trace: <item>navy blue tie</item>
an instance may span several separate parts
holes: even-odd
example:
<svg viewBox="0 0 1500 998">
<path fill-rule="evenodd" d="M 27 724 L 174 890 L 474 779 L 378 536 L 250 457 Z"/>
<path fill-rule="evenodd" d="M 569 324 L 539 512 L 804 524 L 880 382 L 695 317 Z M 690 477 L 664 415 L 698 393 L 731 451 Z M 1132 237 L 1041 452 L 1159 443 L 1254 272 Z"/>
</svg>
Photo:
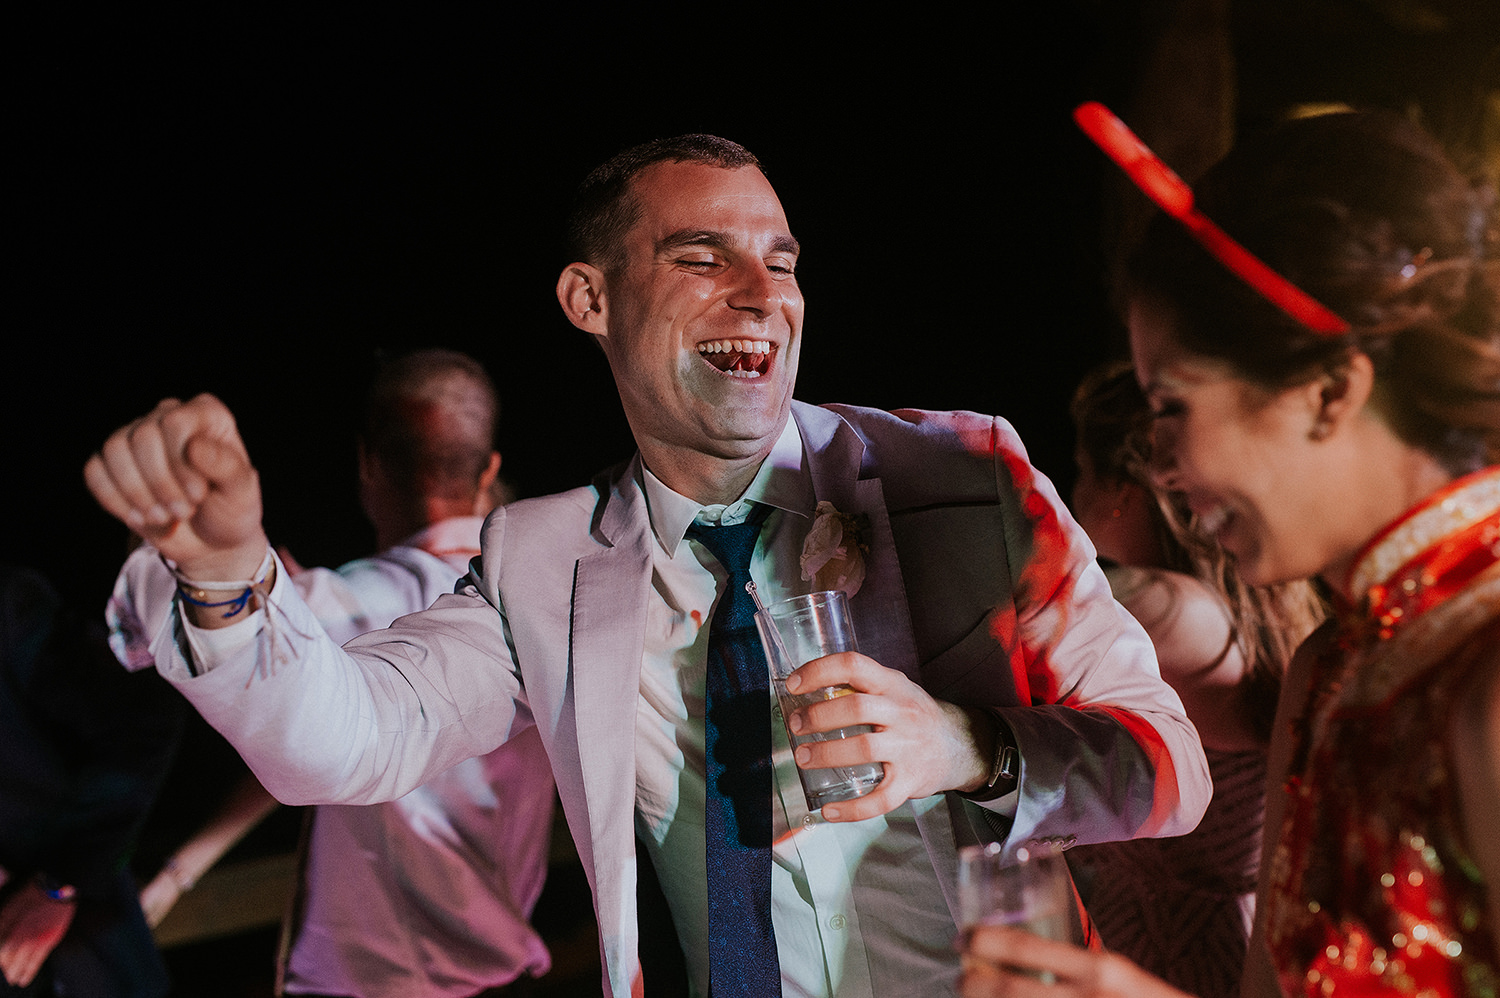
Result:
<svg viewBox="0 0 1500 998">
<path fill-rule="evenodd" d="M 775 998 L 782 995 L 779 964 L 771 916 L 772 787 L 769 670 L 754 622 L 755 603 L 746 589 L 750 563 L 761 525 L 772 507 L 757 503 L 748 521 L 733 526 L 691 526 L 687 534 L 701 543 L 726 569 L 729 579 L 714 611 L 709 632 L 706 687 L 706 743 L 707 765 L 706 839 L 709 919 L 710 985 L 712 998 Z"/>
</svg>

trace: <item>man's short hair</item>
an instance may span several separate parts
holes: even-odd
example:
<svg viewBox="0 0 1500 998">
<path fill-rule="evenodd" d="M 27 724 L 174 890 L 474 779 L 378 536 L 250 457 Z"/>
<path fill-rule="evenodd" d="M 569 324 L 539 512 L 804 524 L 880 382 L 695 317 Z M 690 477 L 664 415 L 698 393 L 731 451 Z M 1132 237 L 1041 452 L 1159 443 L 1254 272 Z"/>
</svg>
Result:
<svg viewBox="0 0 1500 998">
<path fill-rule="evenodd" d="M 468 355 L 447 349 L 423 349 L 384 363 L 374 376 L 367 399 L 364 435 L 365 452 L 379 459 L 393 481 L 410 499 L 432 496 L 461 500 L 471 498 L 493 451 L 499 412 L 498 394 L 484 367 Z"/>
<path fill-rule="evenodd" d="M 748 150 L 732 141 L 708 134 L 688 134 L 648 142 L 626 149 L 592 171 L 583 182 L 576 194 L 569 222 L 570 247 L 575 259 L 597 266 L 608 275 L 623 265 L 623 237 L 639 217 L 639 204 L 630 191 L 630 183 L 644 168 L 659 162 L 692 162 L 728 169 L 754 167 L 765 172 L 758 159 Z"/>
</svg>

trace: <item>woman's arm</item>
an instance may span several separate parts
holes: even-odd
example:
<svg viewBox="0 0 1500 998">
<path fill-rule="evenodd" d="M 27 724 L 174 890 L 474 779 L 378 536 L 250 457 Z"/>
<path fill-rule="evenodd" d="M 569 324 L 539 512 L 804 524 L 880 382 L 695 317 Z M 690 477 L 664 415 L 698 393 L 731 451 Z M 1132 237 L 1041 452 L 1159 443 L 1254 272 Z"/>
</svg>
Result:
<svg viewBox="0 0 1500 998">
<path fill-rule="evenodd" d="M 211 867 L 280 805 L 252 774 L 247 773 L 217 812 L 167 860 L 163 868 L 141 891 L 140 900 L 149 926 L 154 928 L 159 925 L 182 895 L 191 889 Z"/>
</svg>

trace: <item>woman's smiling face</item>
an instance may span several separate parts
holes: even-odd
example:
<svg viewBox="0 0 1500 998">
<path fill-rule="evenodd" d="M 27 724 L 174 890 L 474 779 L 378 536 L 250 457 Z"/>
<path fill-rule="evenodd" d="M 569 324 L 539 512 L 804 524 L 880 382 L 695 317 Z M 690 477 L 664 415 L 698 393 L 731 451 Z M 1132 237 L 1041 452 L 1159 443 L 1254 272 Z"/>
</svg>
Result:
<svg viewBox="0 0 1500 998">
<path fill-rule="evenodd" d="M 1224 362 L 1184 351 L 1173 336 L 1171 313 L 1147 300 L 1131 304 L 1129 321 L 1135 369 L 1153 412 L 1153 473 L 1163 487 L 1183 495 L 1202 532 L 1214 538 L 1235 557 L 1242 577 L 1250 584 L 1266 584 L 1316 576 L 1339 556 L 1326 529 L 1330 483 L 1320 473 L 1323 456 L 1316 433 L 1319 391 L 1316 383 L 1273 392 L 1240 377 Z"/>
</svg>

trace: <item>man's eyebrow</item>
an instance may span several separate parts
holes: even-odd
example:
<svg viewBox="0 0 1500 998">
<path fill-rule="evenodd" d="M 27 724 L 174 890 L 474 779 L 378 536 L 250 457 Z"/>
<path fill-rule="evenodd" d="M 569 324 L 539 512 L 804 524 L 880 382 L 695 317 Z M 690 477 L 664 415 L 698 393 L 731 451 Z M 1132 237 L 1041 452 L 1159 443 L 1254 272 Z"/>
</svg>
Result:
<svg viewBox="0 0 1500 998">
<path fill-rule="evenodd" d="M 789 234 L 785 234 L 777 237 L 774 241 L 771 248 L 773 252 L 786 252 L 796 255 L 800 255 L 800 244 L 796 238 Z"/>
<path fill-rule="evenodd" d="M 724 234 L 716 230 L 695 230 L 683 229 L 669 234 L 657 242 L 657 252 L 688 246 L 706 246 L 712 248 L 724 248 L 728 245 Z"/>
<path fill-rule="evenodd" d="M 656 247 L 658 253 L 674 249 L 692 246 L 701 246 L 717 249 L 729 249 L 730 241 L 723 232 L 716 230 L 684 229 L 671 233 L 659 240 Z M 787 252 L 795 255 L 800 253 L 800 243 L 788 233 L 775 237 L 770 248 L 772 252 Z"/>
</svg>

